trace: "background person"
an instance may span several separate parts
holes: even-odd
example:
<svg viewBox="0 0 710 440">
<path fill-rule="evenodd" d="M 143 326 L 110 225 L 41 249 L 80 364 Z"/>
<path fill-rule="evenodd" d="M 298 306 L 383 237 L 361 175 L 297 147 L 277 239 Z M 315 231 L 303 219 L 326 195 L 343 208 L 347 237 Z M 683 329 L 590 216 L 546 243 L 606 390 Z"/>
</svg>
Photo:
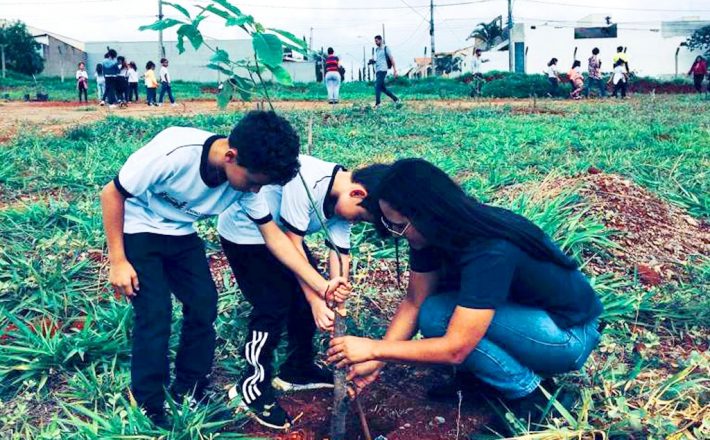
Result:
<svg viewBox="0 0 710 440">
<path fill-rule="evenodd" d="M 697 56 L 688 73 L 689 77 L 691 75 L 693 76 L 694 86 L 698 94 L 702 92 L 702 83 L 705 77 L 708 73 L 708 68 L 706 60 L 701 56 Z"/>
<path fill-rule="evenodd" d="M 602 98 L 606 97 L 606 86 L 602 80 L 601 69 L 602 63 L 599 56 L 600 50 L 596 47 L 592 50 L 592 54 L 588 60 L 588 74 L 587 85 L 584 91 L 584 96 L 589 97 L 590 90 L 594 87 L 598 87 L 598 96 Z"/>
<path fill-rule="evenodd" d="M 333 47 L 330 47 L 326 50 L 328 55 L 325 61 L 326 74 L 324 78 L 328 94 L 328 100 L 329 104 L 337 104 L 339 100 L 339 93 L 341 82 L 341 75 L 339 58 L 335 56 Z"/>
<path fill-rule="evenodd" d="M 559 72 L 557 69 L 557 58 L 553 58 L 548 62 L 547 67 L 544 71 L 548 79 L 550 85 L 550 89 L 548 93 L 549 97 L 555 97 L 558 95 L 559 85 Z"/>
<path fill-rule="evenodd" d="M 161 86 L 159 99 L 158 101 L 158 105 L 162 105 L 164 98 L 166 92 L 173 107 L 175 104 L 175 100 L 173 96 L 171 87 L 172 83 L 172 79 L 168 70 L 169 62 L 165 57 L 160 60 L 161 66 L 159 73 L 160 82 Z"/>
<path fill-rule="evenodd" d="M 570 98 L 577 100 L 581 98 L 581 93 L 584 87 L 584 80 L 582 75 L 580 71 L 581 67 L 581 63 L 579 60 L 575 60 L 571 68 L 567 74 L 569 79 L 572 84 L 573 88 L 572 92 L 570 94 Z"/>
<path fill-rule="evenodd" d="M 75 75 L 77 83 L 77 87 L 79 99 L 79 102 L 82 102 L 82 97 L 83 95 L 84 102 L 88 103 L 88 82 L 89 78 L 88 73 L 85 68 L 85 63 L 81 62 L 78 65 L 78 69 Z"/>
<path fill-rule="evenodd" d="M 395 63 L 389 48 L 384 44 L 381 36 L 377 34 L 374 39 L 376 45 L 375 54 L 375 58 L 370 62 L 374 62 L 375 66 L 376 76 L 375 87 L 376 101 L 375 106 L 379 107 L 381 103 L 381 94 L 383 93 L 392 99 L 394 103 L 398 103 L 399 99 L 386 87 L 385 80 L 389 69 L 391 68 L 395 79 L 398 75 Z"/>
<path fill-rule="evenodd" d="M 137 67 L 134 61 L 128 64 L 128 101 L 133 101 L 135 97 L 135 102 L 138 102 L 139 98 L 138 86 L 139 76 L 137 71 Z"/>
<path fill-rule="evenodd" d="M 100 63 L 98 63 L 95 68 L 96 81 L 97 85 L 97 95 L 100 105 L 103 106 L 105 102 L 106 81 L 103 72 L 103 65 Z"/>
</svg>

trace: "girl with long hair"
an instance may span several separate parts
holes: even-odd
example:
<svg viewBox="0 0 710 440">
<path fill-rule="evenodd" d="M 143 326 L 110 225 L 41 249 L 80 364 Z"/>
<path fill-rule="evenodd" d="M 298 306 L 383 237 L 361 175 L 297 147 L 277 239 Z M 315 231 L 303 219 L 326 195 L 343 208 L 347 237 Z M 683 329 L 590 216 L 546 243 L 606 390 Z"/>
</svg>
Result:
<svg viewBox="0 0 710 440">
<path fill-rule="evenodd" d="M 483 204 L 468 195 L 443 171 L 422 159 L 405 159 L 393 163 L 377 189 L 382 225 L 392 234 L 406 239 L 410 247 L 410 279 L 406 296 L 399 306 L 382 341 L 349 336 L 332 340 L 328 351 L 329 361 L 340 368 L 349 367 L 349 377 L 360 390 L 376 379 L 387 361 L 455 365 L 468 374 L 469 385 L 494 391 L 521 417 L 532 420 L 543 413 L 534 411 L 535 405 L 548 403 L 539 386 L 543 377 L 580 369 L 600 339 L 598 324 L 603 305 L 574 260 L 564 254 L 541 229 L 525 218 L 508 210 Z M 425 339 L 410 340 L 419 331 Z"/>
</svg>

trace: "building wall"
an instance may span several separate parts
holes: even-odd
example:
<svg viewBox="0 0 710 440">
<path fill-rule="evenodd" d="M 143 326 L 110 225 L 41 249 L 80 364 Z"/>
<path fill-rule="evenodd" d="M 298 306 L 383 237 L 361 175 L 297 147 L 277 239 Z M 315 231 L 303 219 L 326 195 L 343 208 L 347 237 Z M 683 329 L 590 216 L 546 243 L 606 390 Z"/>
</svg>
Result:
<svg viewBox="0 0 710 440">
<path fill-rule="evenodd" d="M 69 80 L 74 80 L 77 67 L 79 62 L 86 62 L 86 52 L 55 38 L 50 35 L 45 35 L 35 39 L 42 44 L 39 54 L 45 59 L 44 69 L 39 76 L 50 77 L 63 77 Z"/>
<path fill-rule="evenodd" d="M 550 59 L 556 56 L 560 71 L 565 72 L 570 68 L 574 59 L 575 47 L 577 51 L 576 58 L 582 61 L 583 70 L 586 70 L 586 62 L 594 46 L 599 48 L 602 61 L 602 70 L 607 73 L 613 69 L 612 58 L 616 51 L 617 46 L 626 46 L 630 69 L 640 76 L 666 77 L 673 76 L 676 71 L 676 51 L 679 47 L 678 58 L 678 73 L 683 76 L 689 69 L 695 57 L 700 52 L 690 52 L 685 46 L 680 48 L 680 43 L 686 41 L 687 36 L 676 36 L 664 37 L 659 22 L 658 31 L 618 28 L 618 38 L 590 39 L 574 39 L 574 29 L 570 27 L 558 27 L 543 25 L 536 25 L 534 30 L 530 25 L 525 25 L 523 38 L 527 52 L 526 57 L 526 73 L 541 73 Z"/>
<path fill-rule="evenodd" d="M 213 52 L 203 46 L 199 50 L 195 51 L 186 39 L 184 53 L 179 55 L 175 41 L 165 41 L 166 57 L 170 62 L 170 72 L 173 80 L 195 81 L 209 83 L 215 83 L 224 78 L 224 75 L 205 67 L 210 61 Z M 96 64 L 102 61 L 108 46 L 116 50 L 119 55 L 125 56 L 127 60 L 136 62 L 140 72 L 144 72 L 147 61 L 152 61 L 159 67 L 159 46 L 156 41 L 146 42 L 113 42 L 86 42 L 86 49 L 88 56 L 88 70 L 93 79 Z M 253 56 L 253 50 L 250 40 L 231 40 L 229 41 L 209 41 L 210 46 L 228 51 L 231 59 L 235 60 Z M 284 67 L 291 75 L 295 82 L 310 82 L 315 81 L 315 65 L 311 62 L 284 63 Z"/>
</svg>

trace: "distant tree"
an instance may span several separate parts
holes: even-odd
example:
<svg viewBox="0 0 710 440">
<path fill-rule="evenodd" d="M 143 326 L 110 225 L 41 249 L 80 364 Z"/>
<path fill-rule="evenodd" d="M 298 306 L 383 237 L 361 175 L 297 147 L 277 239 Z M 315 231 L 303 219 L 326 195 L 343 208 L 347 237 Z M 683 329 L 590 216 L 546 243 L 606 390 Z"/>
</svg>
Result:
<svg viewBox="0 0 710 440">
<path fill-rule="evenodd" d="M 23 22 L 17 21 L 0 25 L 0 44 L 8 45 L 5 48 L 6 67 L 10 70 L 28 75 L 36 74 L 42 71 L 44 67 L 44 61 L 37 51 L 42 46 L 34 40 L 34 39 Z"/>
<path fill-rule="evenodd" d="M 710 56 L 710 25 L 701 28 L 695 31 L 686 41 L 687 45 L 690 50 L 702 50 L 706 58 Z"/>
<path fill-rule="evenodd" d="M 468 37 L 467 39 L 476 38 L 481 40 L 486 43 L 486 48 L 489 48 L 498 42 L 503 40 L 504 34 L 503 30 L 498 21 L 497 20 L 489 23 L 482 22 L 477 25 Z"/>
</svg>

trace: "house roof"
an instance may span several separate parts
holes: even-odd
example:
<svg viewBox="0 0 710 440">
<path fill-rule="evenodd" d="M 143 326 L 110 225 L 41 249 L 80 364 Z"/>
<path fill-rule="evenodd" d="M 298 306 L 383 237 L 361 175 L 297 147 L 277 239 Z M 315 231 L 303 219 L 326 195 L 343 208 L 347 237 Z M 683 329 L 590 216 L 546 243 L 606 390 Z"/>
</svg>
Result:
<svg viewBox="0 0 710 440">
<path fill-rule="evenodd" d="M 34 37 L 49 36 L 72 46 L 82 51 L 85 51 L 85 43 L 81 41 L 52 32 L 31 26 L 26 24 L 26 27 L 29 33 Z M 0 26 L 13 23 L 12 21 L 4 19 L 0 19 Z"/>
</svg>

